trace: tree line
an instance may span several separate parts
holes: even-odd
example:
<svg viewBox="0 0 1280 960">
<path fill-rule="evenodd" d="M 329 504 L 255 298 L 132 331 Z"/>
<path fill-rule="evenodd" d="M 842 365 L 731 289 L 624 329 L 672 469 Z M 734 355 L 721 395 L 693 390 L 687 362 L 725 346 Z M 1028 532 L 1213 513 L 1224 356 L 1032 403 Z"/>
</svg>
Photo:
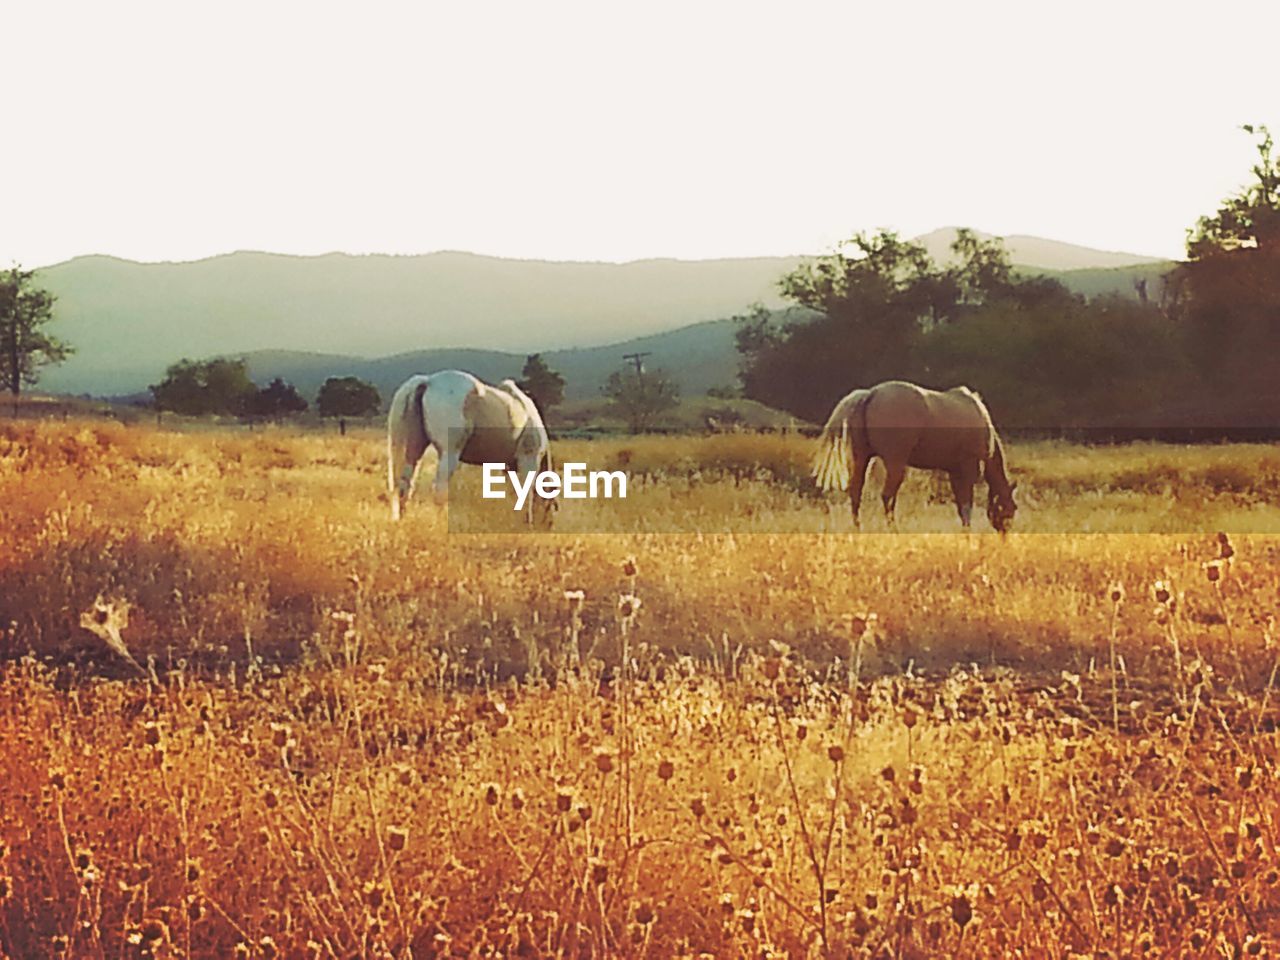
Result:
<svg viewBox="0 0 1280 960">
<path fill-rule="evenodd" d="M 155 409 L 190 416 L 222 415 L 261 420 L 282 420 L 304 412 L 311 406 L 293 385 L 278 377 L 261 388 L 250 379 L 246 360 L 219 358 L 205 361 L 182 360 L 168 368 L 164 380 L 150 387 Z M 319 416 L 337 419 L 341 430 L 345 433 L 346 419 L 373 415 L 381 409 L 382 399 L 376 387 L 353 376 L 329 377 L 320 388 L 315 399 Z"/>
<path fill-rule="evenodd" d="M 1244 127 L 1258 142 L 1252 183 L 1188 230 L 1187 257 L 1166 279 L 1168 296 L 1157 305 L 1140 288 L 1138 300 L 1109 296 L 1087 301 L 1051 278 L 1019 276 L 999 241 L 981 242 L 971 231 L 959 231 L 949 266 L 934 264 L 924 249 L 890 231 L 857 235 L 835 252 L 805 264 L 780 280 L 781 293 L 799 310 L 781 317 L 759 308 L 741 320 L 736 334 L 745 396 L 820 423 L 838 399 L 853 388 L 901 378 L 940 388 L 964 384 L 980 389 L 1000 424 L 1029 431 L 1093 433 L 1114 436 L 1228 436 L 1280 431 L 1280 165 L 1266 127 Z"/>
</svg>

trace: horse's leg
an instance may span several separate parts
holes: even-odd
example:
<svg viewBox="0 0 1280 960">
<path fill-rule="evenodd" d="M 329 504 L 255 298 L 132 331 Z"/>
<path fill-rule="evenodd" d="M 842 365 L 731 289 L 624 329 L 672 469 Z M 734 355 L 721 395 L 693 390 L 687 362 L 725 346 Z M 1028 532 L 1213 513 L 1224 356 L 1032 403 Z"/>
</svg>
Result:
<svg viewBox="0 0 1280 960">
<path fill-rule="evenodd" d="M 849 481 L 849 493 L 852 516 L 855 527 L 860 527 L 859 512 L 865 481 L 866 474 L 871 458 L 861 457 L 855 457 Z"/>
<path fill-rule="evenodd" d="M 450 479 L 460 464 L 461 447 L 454 448 L 451 436 L 451 442 L 443 448 L 439 448 L 439 458 L 433 486 L 433 495 L 437 503 L 443 503 L 448 501 Z"/>
<path fill-rule="evenodd" d="M 977 463 L 966 463 L 950 472 L 951 485 L 956 505 L 964 529 L 970 528 L 973 502 L 974 489 L 977 477 Z"/>
<path fill-rule="evenodd" d="M 886 473 L 882 496 L 886 518 L 890 525 L 894 525 L 894 512 L 897 494 L 905 476 L 906 468 L 905 462 L 891 461 L 882 457 L 885 463 Z"/>
<path fill-rule="evenodd" d="M 389 478 L 392 489 L 391 494 L 392 518 L 397 520 L 403 515 L 412 491 L 419 462 L 428 447 L 425 437 L 407 425 L 398 424 L 390 442 Z"/>
</svg>

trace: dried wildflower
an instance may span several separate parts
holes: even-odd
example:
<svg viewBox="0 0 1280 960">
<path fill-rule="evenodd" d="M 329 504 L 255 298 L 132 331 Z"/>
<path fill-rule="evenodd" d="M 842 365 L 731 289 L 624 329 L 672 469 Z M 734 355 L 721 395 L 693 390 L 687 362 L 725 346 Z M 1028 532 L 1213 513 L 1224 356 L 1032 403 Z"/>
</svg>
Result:
<svg viewBox="0 0 1280 960">
<path fill-rule="evenodd" d="M 290 731 L 287 725 L 276 723 L 272 723 L 270 727 L 271 731 L 271 742 L 274 747 L 282 749 L 288 745 Z"/>
<path fill-rule="evenodd" d="M 903 725 L 908 729 L 914 728 L 918 720 L 918 713 L 909 705 L 903 708 L 902 717 Z"/>
<path fill-rule="evenodd" d="M 1217 538 L 1219 549 L 1219 558 L 1223 560 L 1229 560 L 1234 556 L 1235 552 L 1229 536 L 1226 532 L 1218 532 Z"/>
<path fill-rule="evenodd" d="M 109 601 L 98 595 L 90 609 L 81 614 L 80 626 L 103 640 L 112 651 L 130 663 L 141 673 L 146 672 L 129 651 L 122 637 L 122 632 L 128 625 L 129 604 L 121 599 Z"/>
<path fill-rule="evenodd" d="M 397 826 L 392 826 L 388 828 L 387 841 L 387 845 L 390 850 L 397 852 L 404 850 L 407 844 L 408 833 L 405 828 Z"/>
<path fill-rule="evenodd" d="M 657 770 L 657 775 L 659 779 L 665 782 L 670 780 L 674 773 L 674 765 L 672 761 L 667 758 L 659 762 Z"/>
<path fill-rule="evenodd" d="M 690 804 L 690 808 L 693 815 L 698 818 L 703 818 L 706 814 L 705 800 L 701 797 L 694 797 Z"/>
<path fill-rule="evenodd" d="M 264 791 L 263 798 L 264 804 L 267 809 L 276 809 L 280 803 L 278 794 L 272 788 L 268 788 Z"/>
<path fill-rule="evenodd" d="M 595 764 L 598 771 L 602 773 L 608 773 L 612 771 L 614 767 L 613 756 L 606 751 L 597 751 L 595 755 Z"/>
<path fill-rule="evenodd" d="M 1226 562 L 1220 559 L 1216 559 L 1207 562 L 1202 565 L 1207 580 L 1211 583 L 1216 583 L 1221 581 L 1225 573 L 1226 567 Z"/>
<path fill-rule="evenodd" d="M 1157 579 L 1152 586 L 1152 595 L 1156 603 L 1162 605 L 1168 605 L 1173 597 L 1172 591 L 1167 583 L 1163 580 Z"/>
<path fill-rule="evenodd" d="M 159 725 L 154 722 L 149 721 L 144 724 L 143 738 L 146 745 L 153 747 L 158 746 L 161 741 L 161 733 Z"/>
<path fill-rule="evenodd" d="M 972 906 L 967 896 L 962 893 L 951 898 L 950 909 L 953 921 L 962 928 L 972 920 L 973 914 Z"/>
<path fill-rule="evenodd" d="M 399 784 L 406 787 L 411 786 L 413 782 L 413 768 L 403 764 L 396 767 L 396 779 Z"/>
<path fill-rule="evenodd" d="M 641 606 L 641 600 L 637 597 L 631 594 L 623 594 L 619 598 L 617 609 L 619 619 L 624 622 L 629 622 L 633 620 Z"/>
<path fill-rule="evenodd" d="M 555 800 L 556 808 L 557 812 L 562 813 L 567 813 L 571 809 L 572 803 L 572 795 L 562 791 L 557 793 Z"/>
<path fill-rule="evenodd" d="M 636 908 L 635 918 L 636 922 L 642 925 L 647 925 L 651 923 L 657 918 L 653 906 L 647 903 L 642 903 Z"/>
<path fill-rule="evenodd" d="M 593 858 L 591 862 L 591 882 L 598 886 L 604 885 L 608 878 L 608 867 L 607 863 L 599 859 Z"/>
<path fill-rule="evenodd" d="M 1111 586 L 1108 593 L 1110 601 L 1116 604 L 1122 603 L 1125 597 L 1125 591 L 1122 583 L 1115 581 Z"/>
<path fill-rule="evenodd" d="M 519 811 L 523 809 L 526 803 L 526 799 L 523 789 L 517 787 L 513 789 L 510 796 L 512 809 Z"/>
<path fill-rule="evenodd" d="M 484 789 L 484 798 L 486 805 L 492 807 L 498 804 L 500 797 L 499 789 L 496 783 L 487 783 Z"/>
<path fill-rule="evenodd" d="M 638 573 L 638 565 L 635 556 L 629 556 L 622 561 L 622 572 L 625 577 L 632 578 L 636 577 Z"/>
<path fill-rule="evenodd" d="M 837 744 L 829 747 L 827 752 L 830 760 L 835 763 L 839 763 L 843 761 L 845 754 L 843 747 Z"/>
</svg>

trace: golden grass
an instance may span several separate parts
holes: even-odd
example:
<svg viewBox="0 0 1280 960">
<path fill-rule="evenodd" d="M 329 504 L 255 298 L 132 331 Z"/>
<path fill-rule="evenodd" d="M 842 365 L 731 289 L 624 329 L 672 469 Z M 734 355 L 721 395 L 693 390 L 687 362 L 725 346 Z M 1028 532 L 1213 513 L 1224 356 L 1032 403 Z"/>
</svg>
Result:
<svg viewBox="0 0 1280 960">
<path fill-rule="evenodd" d="M 556 457 L 624 468 L 647 481 L 627 504 L 566 506 L 553 534 L 449 535 L 442 510 L 420 499 L 401 525 L 387 520 L 381 438 L 267 432 L 181 434 L 77 423 L 0 427 L 0 690 L 0 946 L 12 956 L 752 956 L 1249 955 L 1272 949 L 1280 922 L 1274 618 L 1278 541 L 1263 533 L 1216 538 L 1215 528 L 1266 530 L 1280 457 L 1263 447 L 1078 449 L 1064 444 L 1014 444 L 1009 455 L 1026 503 L 1014 536 L 953 533 L 954 515 L 929 477 L 912 477 L 899 502 L 900 532 L 850 535 L 843 505 L 811 495 L 804 481 L 811 444 L 797 437 L 648 438 L 563 444 Z M 656 513 L 669 530 L 697 517 L 711 533 L 617 533 Z M 1164 532 L 1037 535 L 1057 528 Z M 109 650 L 114 628 L 139 666 Z M 479 489 L 473 471 L 455 496 Z"/>
</svg>

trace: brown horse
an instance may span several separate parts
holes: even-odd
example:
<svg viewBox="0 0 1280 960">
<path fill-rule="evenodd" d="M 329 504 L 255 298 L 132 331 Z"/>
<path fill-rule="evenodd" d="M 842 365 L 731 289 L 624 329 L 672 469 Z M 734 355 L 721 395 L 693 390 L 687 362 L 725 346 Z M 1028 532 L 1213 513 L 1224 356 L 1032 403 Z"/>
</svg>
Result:
<svg viewBox="0 0 1280 960">
<path fill-rule="evenodd" d="M 981 472 L 988 486 L 987 516 L 995 530 L 1005 533 L 1017 510 L 1013 495 L 1016 485 L 1008 480 L 1002 446 L 988 412 L 979 395 L 962 385 L 941 393 L 902 381 L 888 381 L 867 389 L 854 390 L 837 404 L 821 434 L 819 451 L 814 460 L 813 473 L 822 490 L 848 489 L 855 526 L 869 462 L 878 455 L 885 464 L 886 476 L 882 496 L 886 515 L 892 523 L 896 497 L 908 466 L 948 472 L 962 526 L 969 528 L 975 484 Z"/>
</svg>

